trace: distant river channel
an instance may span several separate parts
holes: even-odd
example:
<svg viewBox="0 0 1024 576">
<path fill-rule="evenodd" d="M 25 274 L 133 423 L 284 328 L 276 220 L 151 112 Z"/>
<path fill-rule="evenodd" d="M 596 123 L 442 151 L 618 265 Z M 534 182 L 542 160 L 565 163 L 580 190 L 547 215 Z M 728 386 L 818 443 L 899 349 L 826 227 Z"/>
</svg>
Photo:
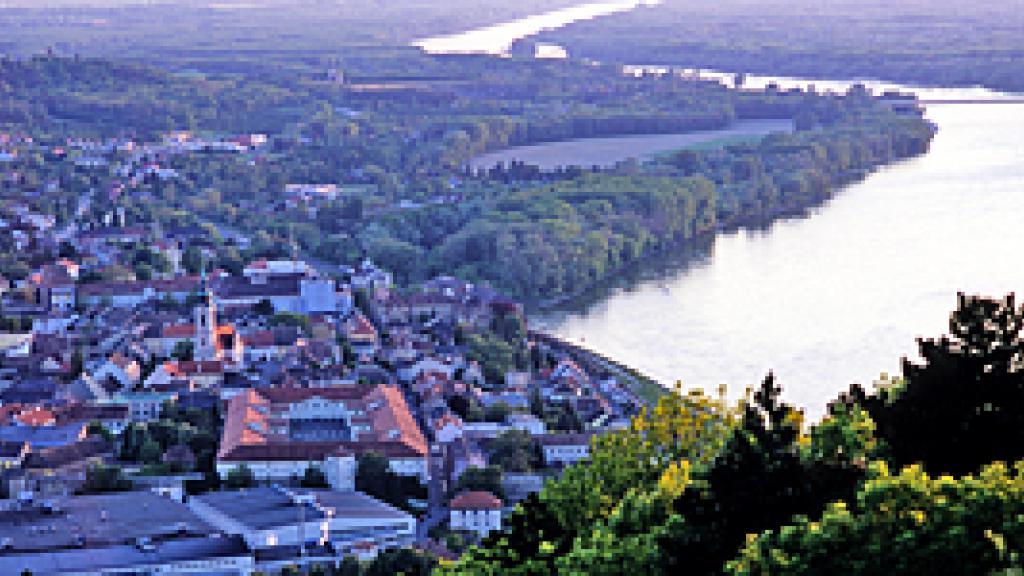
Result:
<svg viewBox="0 0 1024 576">
<path fill-rule="evenodd" d="M 530 318 L 532 326 L 583 344 L 670 385 L 677 381 L 710 391 L 725 383 L 734 398 L 774 369 L 785 398 L 803 407 L 811 419 L 820 417 L 827 402 L 856 381 L 869 386 L 883 372 L 898 374 L 901 356 L 917 357 L 916 338 L 945 334 L 958 291 L 998 296 L 1024 289 L 1024 105 L 998 102 L 1012 97 L 982 89 L 924 89 L 867 82 L 868 88 L 914 91 L 925 100 L 970 100 L 974 103 L 928 105 L 926 117 L 940 127 L 929 153 L 882 169 L 839 192 L 837 196 L 805 217 L 782 220 L 764 230 L 743 230 L 718 236 L 709 244 L 648 265 L 640 274 L 630 274 L 585 301 Z M 784 88 L 813 85 L 816 90 L 845 90 L 851 83 L 751 77 L 744 86 L 757 87 L 773 81 Z"/>
</svg>

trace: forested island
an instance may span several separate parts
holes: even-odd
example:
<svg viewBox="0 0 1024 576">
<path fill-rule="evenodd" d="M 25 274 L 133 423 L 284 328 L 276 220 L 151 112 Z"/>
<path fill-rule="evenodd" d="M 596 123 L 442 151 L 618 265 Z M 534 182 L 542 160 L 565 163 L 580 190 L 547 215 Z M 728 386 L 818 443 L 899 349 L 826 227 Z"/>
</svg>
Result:
<svg viewBox="0 0 1024 576">
<path fill-rule="evenodd" d="M 541 35 L 536 41 L 561 44 L 572 56 L 635 64 L 679 66 L 766 75 L 832 79 L 860 78 L 929 86 L 983 86 L 997 91 L 1024 92 L 1024 43 L 1019 32 L 1024 25 L 1024 13 L 1017 4 L 992 0 L 972 1 L 969 11 L 927 0 L 893 2 L 850 0 L 836 0 L 823 4 L 818 2 L 769 0 L 757 2 L 734 0 L 710 3 L 696 3 L 683 0 L 665 0 L 613 18 L 599 19 Z"/>
<path fill-rule="evenodd" d="M 327 264 L 371 259 L 394 271 L 403 285 L 444 273 L 492 285 L 508 294 L 535 303 L 556 301 L 598 285 L 620 270 L 728 227 L 760 224 L 819 205 L 844 184 L 862 177 L 878 166 L 925 152 L 935 130 L 912 107 L 896 109 L 859 87 L 846 94 L 734 90 L 717 83 L 667 76 L 625 74 L 618 66 L 568 61 L 430 56 L 409 49 L 344 62 L 297 60 L 272 71 L 255 65 L 241 73 L 174 71 L 146 63 L 52 54 L 0 60 L 0 123 L 10 132 L 31 134 L 35 144 L 12 162 L 20 176 L 1 185 L 7 195 L 47 184 L 52 190 L 33 201 L 63 224 L 90 190 L 118 190 L 87 203 L 95 215 L 121 209 L 128 224 L 169 228 L 206 225 L 217 266 L 236 273 L 247 258 L 283 256 L 294 238 L 304 253 Z M 515 162 L 480 171 L 466 168 L 476 155 L 510 146 L 600 136 L 673 133 L 720 129 L 744 119 L 791 119 L 795 132 L 667 151 L 649 161 L 625 161 L 614 167 L 574 166 L 549 171 Z M 67 151 L 71 142 L 107 147 L 101 166 L 88 165 L 90 145 Z M 260 146 L 224 147 L 224 138 L 257 134 Z M 132 166 L 157 166 L 164 171 L 126 179 Z M 4 271 L 16 279 L 23 267 L 8 253 Z M 223 237 L 228 229 L 248 237 L 245 246 Z M 180 138 L 222 143 L 196 150 Z M 168 134 L 186 148 L 167 149 Z M 294 193 L 320 186 L 330 193 Z"/>
</svg>

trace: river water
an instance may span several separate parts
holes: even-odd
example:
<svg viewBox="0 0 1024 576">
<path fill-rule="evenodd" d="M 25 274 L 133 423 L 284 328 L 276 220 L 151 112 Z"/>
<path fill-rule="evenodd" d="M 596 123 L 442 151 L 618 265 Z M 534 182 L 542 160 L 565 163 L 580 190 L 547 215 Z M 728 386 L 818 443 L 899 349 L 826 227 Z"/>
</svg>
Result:
<svg viewBox="0 0 1024 576">
<path fill-rule="evenodd" d="M 881 373 L 898 374 L 902 355 L 916 356 L 916 338 L 943 335 L 958 291 L 998 296 L 1024 287 L 1024 104 L 991 103 L 929 105 L 926 116 L 940 127 L 929 153 L 882 169 L 838 193 L 836 197 L 805 217 L 779 221 L 765 230 L 723 234 L 704 249 L 679 254 L 676 261 L 651 267 L 659 270 L 610 290 L 590 304 L 530 319 L 533 325 L 594 349 L 662 381 L 712 390 L 725 383 L 734 398 L 774 369 L 786 398 L 804 408 L 810 418 L 820 417 L 827 402 L 855 381 L 869 386 Z M 919 89 L 870 83 L 868 87 L 911 89 L 927 100 L 1001 100 L 1009 97 L 982 89 Z M 810 84 L 802 80 L 750 77 L 745 86 L 757 87 L 773 81 L 785 87 Z M 850 83 L 815 81 L 816 90 L 844 90 Z"/>
<path fill-rule="evenodd" d="M 1024 288 L 1024 115 L 1022 104 L 934 104 L 926 115 L 940 127 L 929 154 L 882 169 L 846 189 L 807 217 L 780 221 L 762 231 L 741 231 L 721 236 L 682 267 L 662 277 L 652 277 L 616 290 L 581 310 L 555 313 L 536 319 L 535 325 L 594 349 L 645 372 L 666 384 L 678 381 L 708 390 L 727 383 L 732 395 L 738 395 L 773 369 L 788 399 L 804 407 L 810 417 L 821 416 L 825 403 L 854 382 L 870 385 L 883 372 L 898 374 L 901 355 L 916 356 L 915 338 L 943 335 L 958 291 L 998 296 Z M 940 99 L 1000 97 L 980 90 L 928 90 L 926 97 Z"/>
<path fill-rule="evenodd" d="M 590 2 L 487 27 L 456 34 L 427 38 L 416 41 L 414 45 L 429 53 L 438 54 L 484 54 L 505 55 L 516 41 L 549 30 L 560 28 L 573 23 L 630 11 L 646 5 L 658 4 L 661 0 L 606 0 L 597 2 Z M 549 50 L 557 47 L 548 46 Z"/>
</svg>

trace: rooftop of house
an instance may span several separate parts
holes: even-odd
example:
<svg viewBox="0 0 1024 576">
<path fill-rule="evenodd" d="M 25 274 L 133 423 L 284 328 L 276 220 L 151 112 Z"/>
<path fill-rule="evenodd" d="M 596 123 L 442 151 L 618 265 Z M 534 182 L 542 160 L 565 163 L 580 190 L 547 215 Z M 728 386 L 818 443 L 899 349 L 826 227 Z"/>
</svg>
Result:
<svg viewBox="0 0 1024 576">
<path fill-rule="evenodd" d="M 253 297 L 294 296 L 300 294 L 302 277 L 298 275 L 272 276 L 261 282 L 251 282 L 248 278 L 240 277 L 228 277 L 217 280 L 213 286 L 214 292 L 218 297 L 227 299 Z"/>
<path fill-rule="evenodd" d="M 196 291 L 199 286 L 199 279 L 193 276 L 182 276 L 171 279 L 165 280 L 97 282 L 78 286 L 78 293 L 83 296 L 107 296 L 144 294 L 148 289 L 158 293 L 183 293 Z"/>
<path fill-rule="evenodd" d="M 552 434 L 547 434 L 535 437 L 538 443 L 544 446 L 588 446 L 594 435 L 593 433 L 556 433 Z"/>
<path fill-rule="evenodd" d="M 28 454 L 23 465 L 25 469 L 52 470 L 75 464 L 98 457 L 113 453 L 113 445 L 99 436 L 91 436 L 77 442 L 45 448 L 38 448 Z"/>
<path fill-rule="evenodd" d="M 453 510 L 478 510 L 482 509 L 493 510 L 500 510 L 502 507 L 502 501 L 493 494 L 486 491 L 469 491 L 461 494 L 452 499 L 449 506 Z"/>
<path fill-rule="evenodd" d="M 71 424 L 60 426 L 28 426 L 14 425 L 0 427 L 0 441 L 17 442 L 28 442 L 34 449 L 71 444 L 83 437 L 85 424 Z"/>
<path fill-rule="evenodd" d="M 46 426 L 53 425 L 56 420 L 54 412 L 46 408 L 40 406 L 36 406 L 25 410 L 15 415 L 14 419 L 19 423 L 26 426 Z"/>
</svg>

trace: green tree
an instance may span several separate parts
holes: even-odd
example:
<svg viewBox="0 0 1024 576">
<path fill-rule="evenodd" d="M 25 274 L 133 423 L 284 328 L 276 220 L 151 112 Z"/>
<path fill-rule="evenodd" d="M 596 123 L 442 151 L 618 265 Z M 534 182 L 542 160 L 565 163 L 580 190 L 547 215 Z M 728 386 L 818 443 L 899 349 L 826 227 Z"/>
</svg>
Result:
<svg viewBox="0 0 1024 576">
<path fill-rule="evenodd" d="M 487 382 L 493 384 L 504 384 L 506 372 L 516 369 L 516 348 L 490 332 L 483 334 L 468 334 L 467 341 L 469 349 L 466 355 L 467 359 L 478 362 L 482 369 Z"/>
<path fill-rule="evenodd" d="M 549 482 L 539 494 L 533 494 L 519 504 L 506 520 L 503 532 L 490 535 L 480 547 L 470 549 L 457 563 L 442 567 L 441 574 L 452 575 L 499 574 L 522 575 L 544 575 L 558 573 L 557 562 L 571 551 L 577 537 L 589 537 L 596 527 L 615 514 L 627 493 L 638 492 L 637 498 L 650 499 L 658 495 L 663 516 L 669 513 L 672 501 L 688 483 L 689 469 L 707 465 L 719 452 L 734 426 L 735 416 L 720 402 L 708 399 L 697 393 L 685 394 L 664 395 L 652 410 L 635 417 L 628 429 L 610 432 L 594 439 L 589 464 L 569 467 L 559 479 Z M 662 518 L 651 518 L 652 526 Z"/>
<path fill-rule="evenodd" d="M 123 477 L 121 468 L 113 466 L 107 466 L 100 464 L 95 464 L 87 467 L 85 481 L 80 492 L 87 494 L 95 494 L 130 490 L 132 486 L 131 482 Z"/>
<path fill-rule="evenodd" d="M 227 488 L 232 489 L 245 488 L 252 487 L 255 483 L 255 478 L 253 472 L 243 464 L 237 466 L 230 470 L 226 476 L 224 484 Z"/>
<path fill-rule="evenodd" d="M 172 357 L 180 361 L 191 361 L 194 357 L 194 344 L 192 340 L 179 340 L 175 344 L 171 354 Z"/>
<path fill-rule="evenodd" d="M 851 503 L 840 501 L 831 504 L 817 521 L 801 515 L 792 524 L 766 531 L 748 541 L 738 557 L 728 563 L 726 572 L 737 575 L 773 574 L 784 576 L 827 574 L 945 575 L 1015 573 L 1024 561 L 1024 462 L 1011 468 L 1001 463 L 986 466 L 978 475 L 955 479 L 949 476 L 930 477 L 918 466 L 908 467 L 891 476 L 885 463 L 875 462 L 869 478 Z"/>
<path fill-rule="evenodd" d="M 466 491 L 487 491 L 501 498 L 505 497 L 502 485 L 502 468 L 495 466 L 488 466 L 483 468 L 473 467 L 467 468 L 459 478 L 457 483 L 453 488 L 453 495 Z"/>
<path fill-rule="evenodd" d="M 258 314 L 264 316 L 269 316 L 273 315 L 275 311 L 272 302 L 268 299 L 262 299 L 253 306 L 253 311 Z"/>
<path fill-rule="evenodd" d="M 392 472 L 387 457 L 375 451 L 368 451 L 358 457 L 355 484 L 356 490 L 360 491 L 397 507 L 408 510 L 410 498 L 424 498 L 427 490 L 422 486 L 417 478 L 399 475 Z"/>
<path fill-rule="evenodd" d="M 495 402 L 489 406 L 488 405 L 484 411 L 484 419 L 489 422 L 496 422 L 498 423 L 505 422 L 512 410 L 506 402 Z"/>
<path fill-rule="evenodd" d="M 273 326 L 290 326 L 300 328 L 303 332 L 308 333 L 310 328 L 310 320 L 308 316 L 302 314 L 287 312 L 280 312 L 272 315 L 268 321 Z"/>
<path fill-rule="evenodd" d="M 463 395 L 454 395 L 447 400 L 450 409 L 463 420 L 469 422 L 480 422 L 485 420 L 485 414 L 484 410 L 475 397 Z"/>
<path fill-rule="evenodd" d="M 185 250 L 182 255 L 182 265 L 188 274 L 196 275 L 199 274 L 202 267 L 204 259 L 202 251 L 198 246 L 190 245 Z"/>
<path fill-rule="evenodd" d="M 345 556 L 340 563 L 338 567 L 335 571 L 335 576 L 361 576 L 361 567 L 359 562 L 354 556 Z"/>
<path fill-rule="evenodd" d="M 528 432 L 517 430 L 509 430 L 500 435 L 492 441 L 489 448 L 490 454 L 490 463 L 498 467 L 505 472 L 521 473 L 530 472 L 541 465 L 541 459 L 540 448 Z"/>
<path fill-rule="evenodd" d="M 115 437 L 101 422 L 94 420 L 89 423 L 87 427 L 87 434 L 99 436 L 108 442 L 114 442 Z"/>
<path fill-rule="evenodd" d="M 156 464 L 160 462 L 163 451 L 159 443 L 151 439 L 145 442 L 141 447 L 139 453 L 139 461 L 146 464 Z"/>
<path fill-rule="evenodd" d="M 754 395 L 754 401 L 745 405 L 742 422 L 706 471 L 695 475 L 695 484 L 699 489 L 685 491 L 673 504 L 673 515 L 660 542 L 661 570 L 670 571 L 684 567 L 693 574 L 714 574 L 720 571 L 726 560 L 733 557 L 743 544 L 746 536 L 781 524 L 798 514 L 818 514 L 829 501 L 851 497 L 862 474 L 861 469 L 812 460 L 802 460 L 800 453 L 802 415 L 792 406 L 779 401 L 780 390 L 770 373 Z"/>
<path fill-rule="evenodd" d="M 312 467 L 307 467 L 301 481 L 301 486 L 308 488 L 328 488 L 327 478 L 319 468 Z"/>
<path fill-rule="evenodd" d="M 429 576 L 437 565 L 437 559 L 431 554 L 409 548 L 388 549 L 379 553 L 363 570 L 363 576 L 391 576 L 400 574 L 407 576 Z"/>
<path fill-rule="evenodd" d="M 950 318 L 950 334 L 937 339 L 921 340 L 919 346 L 923 362 L 904 361 L 904 382 L 893 390 L 866 399 L 856 388 L 851 396 L 867 408 L 878 427 L 878 435 L 887 444 L 896 465 L 905 465 L 920 462 L 932 473 L 967 474 L 994 460 L 1013 461 L 1024 458 L 1024 380 L 1024 336 L 1024 310 L 1017 308 L 1013 295 L 998 300 L 960 295 L 958 308 Z"/>
</svg>

